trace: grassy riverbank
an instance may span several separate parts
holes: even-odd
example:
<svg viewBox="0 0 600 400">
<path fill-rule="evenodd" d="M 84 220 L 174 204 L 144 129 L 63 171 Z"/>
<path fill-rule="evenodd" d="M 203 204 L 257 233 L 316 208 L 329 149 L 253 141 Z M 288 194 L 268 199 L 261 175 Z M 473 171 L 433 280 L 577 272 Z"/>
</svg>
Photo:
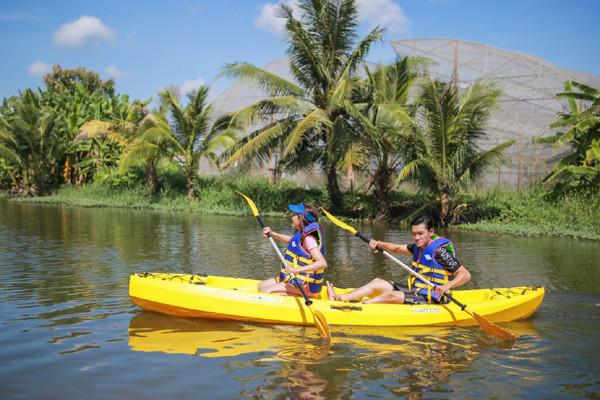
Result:
<svg viewBox="0 0 600 400">
<path fill-rule="evenodd" d="M 457 225 L 461 228 L 496 233 L 526 236 L 554 236 L 600 240 L 600 196 L 590 194 L 576 193 L 554 196 L 550 189 L 540 186 L 534 186 L 518 192 L 511 190 L 491 190 L 471 196 L 469 202 L 477 211 L 479 218 L 478 222 L 469 224 Z"/>
<path fill-rule="evenodd" d="M 130 185 L 126 187 L 116 187 L 100 182 L 95 182 L 80 188 L 69 186 L 64 186 L 50 196 L 26 198 L 19 201 L 61 204 L 85 207 L 117 207 L 143 209 L 200 212 L 213 214 L 236 215 L 247 215 L 250 211 L 247 203 L 240 195 L 235 192 L 237 190 L 251 197 L 260 208 L 261 214 L 270 215 L 284 215 L 289 203 L 303 201 L 315 204 L 327 204 L 327 193 L 318 189 L 303 189 L 289 185 L 279 186 L 269 185 L 265 180 L 206 178 L 199 178 L 197 197 L 194 201 L 187 197 L 184 185 L 176 188 L 171 187 L 165 188 L 155 195 L 149 195 L 146 188 L 140 185 Z"/>
<path fill-rule="evenodd" d="M 190 200 L 183 190 L 167 189 L 154 196 L 148 195 L 144 187 L 116 187 L 103 183 L 93 183 L 82 188 L 65 186 L 50 196 L 23 199 L 23 201 L 62 204 L 89 207 L 118 207 L 161 210 L 174 210 L 231 215 L 249 215 L 248 204 L 234 191 L 239 190 L 252 198 L 264 215 L 283 215 L 287 213 L 287 204 L 303 201 L 313 204 L 327 206 L 329 202 L 326 189 L 303 189 L 290 184 L 279 186 L 269 185 L 266 180 L 214 178 L 200 178 L 197 200 Z M 538 236 L 543 235 L 600 240 L 600 196 L 582 195 L 572 195 L 553 197 L 550 190 L 541 186 L 536 186 L 518 192 L 511 190 L 492 190 L 466 196 L 464 200 L 471 208 L 477 222 L 453 226 L 457 228 L 504 234 L 527 236 Z M 372 219 L 377 211 L 377 206 L 371 194 L 364 197 L 360 191 L 344 194 L 345 205 L 350 211 L 344 216 L 357 219 Z M 424 204 L 425 199 L 417 193 L 392 192 L 395 220 L 402 220 Z"/>
</svg>

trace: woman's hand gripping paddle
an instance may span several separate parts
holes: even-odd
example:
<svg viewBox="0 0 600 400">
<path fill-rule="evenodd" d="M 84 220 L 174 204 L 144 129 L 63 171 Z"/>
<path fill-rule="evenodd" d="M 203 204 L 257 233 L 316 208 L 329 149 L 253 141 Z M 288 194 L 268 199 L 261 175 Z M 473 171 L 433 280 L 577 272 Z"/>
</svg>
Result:
<svg viewBox="0 0 600 400">
<path fill-rule="evenodd" d="M 305 305 L 309 308 L 313 316 L 314 321 L 319 333 L 331 343 L 331 336 L 326 318 L 323 313 L 313 308 L 312 303 L 313 303 L 308 297 L 294 274 L 291 272 L 291 277 L 296 282 L 296 286 L 300 291 L 305 301 Z M 253 200 L 242 193 L 238 191 L 235 191 L 246 199 L 254 215 L 263 229 L 265 226 L 259 214 L 259 212 Z M 268 235 L 271 244 L 280 258 L 281 261 L 285 266 L 286 262 L 281 252 L 275 243 L 272 236 Z"/>
<path fill-rule="evenodd" d="M 517 340 L 519 337 L 507 331 L 481 316 L 467 309 L 467 306 L 461 303 L 448 293 L 443 295 L 459 306 L 461 310 L 466 312 L 473 317 L 484 331 L 500 340 Z M 407 266 L 388 252 L 379 246 L 377 246 L 377 250 L 381 252 L 386 256 L 412 274 L 431 287 L 435 287 L 436 286 L 424 277 L 412 269 Z M 339 220 L 329 213 L 325 209 L 321 208 L 322 210 L 333 223 L 346 230 L 347 230 L 367 243 L 371 241 L 355 229 L 349 225 Z"/>
</svg>

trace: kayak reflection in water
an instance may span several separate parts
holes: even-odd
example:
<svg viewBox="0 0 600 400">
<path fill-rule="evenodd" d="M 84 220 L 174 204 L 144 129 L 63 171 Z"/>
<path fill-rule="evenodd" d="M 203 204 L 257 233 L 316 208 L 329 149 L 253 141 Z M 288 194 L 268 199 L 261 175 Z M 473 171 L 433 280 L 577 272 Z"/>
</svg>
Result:
<svg viewBox="0 0 600 400">
<path fill-rule="evenodd" d="M 270 227 L 265 227 L 262 234 L 267 238 L 271 236 L 288 245 L 284 256 L 286 263 L 282 264 L 280 272 L 277 277 L 264 280 L 258 284 L 258 291 L 265 293 L 300 296 L 301 292 L 296 285 L 296 280 L 292 279 L 291 274 L 293 273 L 308 295 L 313 296 L 320 293 L 324 282 L 324 271 L 327 265 L 324 255 L 324 244 L 322 228 L 318 223 L 318 209 L 308 204 L 301 203 L 297 205 L 289 205 L 289 209 L 293 212 L 292 219 L 292 227 L 296 231 L 290 236 L 272 231 Z"/>
<path fill-rule="evenodd" d="M 337 294 L 332 284 L 327 282 L 329 301 L 346 301 L 359 300 L 368 297 L 363 303 L 415 304 L 448 303 L 447 299 L 441 296 L 453 288 L 461 285 L 469 281 L 471 276 L 465 267 L 461 265 L 457 258 L 453 243 L 449 240 L 434 234 L 433 221 L 429 216 L 419 216 L 411 221 L 411 230 L 414 243 L 404 245 L 374 240 L 372 239 L 369 244 L 375 251 L 379 247 L 390 253 L 405 254 L 413 254 L 412 269 L 435 285 L 434 289 L 418 278 L 411 274 L 407 285 L 400 284 L 379 278 L 374 279 L 366 285 L 344 294 Z"/>
</svg>

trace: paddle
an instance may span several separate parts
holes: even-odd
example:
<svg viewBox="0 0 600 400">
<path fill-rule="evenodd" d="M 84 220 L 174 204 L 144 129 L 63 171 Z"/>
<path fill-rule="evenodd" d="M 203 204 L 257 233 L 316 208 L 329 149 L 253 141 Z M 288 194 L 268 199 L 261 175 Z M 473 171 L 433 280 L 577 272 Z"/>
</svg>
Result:
<svg viewBox="0 0 600 400">
<path fill-rule="evenodd" d="M 295 282 L 297 287 L 300 291 L 305 301 L 305 305 L 309 308 L 313 316 L 314 321 L 319 333 L 331 343 L 331 336 L 326 318 L 323 313 L 313 308 L 312 303 L 313 303 L 308 297 L 295 275 L 292 272 L 290 275 Z M 263 229 L 265 225 L 260 217 L 259 212 L 254 202 L 248 197 L 239 191 L 235 191 L 246 199 L 254 215 Z M 275 243 L 271 235 L 269 233 L 268 237 L 273 248 L 274 248 L 283 264 L 287 264 L 281 252 Z"/>
<path fill-rule="evenodd" d="M 457 300 L 449 293 L 445 293 L 444 296 L 459 306 L 461 310 L 466 312 L 473 317 L 484 331 L 500 340 L 517 340 L 518 336 L 514 335 L 474 312 L 465 308 L 468 307 Z M 435 285 L 411 268 L 407 266 L 395 257 L 379 246 L 377 246 L 377 250 L 381 252 L 397 264 L 402 267 L 410 273 L 414 275 L 431 287 L 435 287 Z M 367 243 L 371 241 L 355 229 L 349 225 L 339 220 L 329 213 L 325 209 L 321 208 L 330 220 L 340 227 L 347 230 Z"/>
</svg>

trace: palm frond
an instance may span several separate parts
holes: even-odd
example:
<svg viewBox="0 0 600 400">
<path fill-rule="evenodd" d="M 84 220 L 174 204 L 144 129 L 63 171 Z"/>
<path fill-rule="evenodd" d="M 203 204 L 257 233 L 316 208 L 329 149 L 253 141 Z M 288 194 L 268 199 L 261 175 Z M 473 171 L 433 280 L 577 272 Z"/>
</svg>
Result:
<svg viewBox="0 0 600 400">
<path fill-rule="evenodd" d="M 400 172 L 397 179 L 397 183 L 398 183 L 413 176 L 423 167 L 427 167 L 429 163 L 424 159 L 417 159 L 408 163 Z"/>
<path fill-rule="evenodd" d="M 16 152 L 12 149 L 2 144 L 0 144 L 0 158 L 4 158 L 8 160 L 12 161 L 20 165 L 22 164 L 22 162 L 21 158 L 17 152 Z"/>
<path fill-rule="evenodd" d="M 374 43 L 382 41 L 385 30 L 384 28 L 376 27 L 365 38 L 360 41 L 354 50 L 350 55 L 347 62 L 346 61 L 346 66 L 340 76 L 341 79 L 345 79 L 348 77 L 353 76 L 357 67 L 360 62 L 364 60 L 369 51 L 371 47 Z"/>
<path fill-rule="evenodd" d="M 237 132 L 232 130 L 228 130 L 221 133 L 209 141 L 208 140 L 205 146 L 204 146 L 202 154 L 215 153 L 219 150 L 227 149 L 232 147 L 236 143 L 237 137 Z"/>
<path fill-rule="evenodd" d="M 502 143 L 482 153 L 478 154 L 477 158 L 470 163 L 463 173 L 458 176 L 461 181 L 467 174 L 470 182 L 471 179 L 478 179 L 488 172 L 490 168 L 499 164 L 510 163 L 510 158 L 503 153 L 516 142 L 516 139 L 512 139 Z M 466 184 L 461 186 L 466 187 Z"/>
<path fill-rule="evenodd" d="M 274 97 L 285 96 L 290 96 L 301 97 L 305 96 L 305 91 L 299 86 L 290 81 L 283 78 L 273 73 L 264 70 L 249 63 L 239 62 L 225 65 L 224 69 L 218 76 L 232 78 L 258 87 L 266 94 Z"/>
<path fill-rule="evenodd" d="M 176 137 L 175 137 L 165 121 L 161 121 L 157 126 L 150 127 L 149 129 L 145 129 L 136 142 L 148 142 L 154 144 L 162 149 L 173 148 L 176 152 L 180 154 L 185 152 L 185 150 L 178 141 Z"/>
<path fill-rule="evenodd" d="M 75 139 L 75 141 L 86 140 L 96 137 L 103 137 L 108 139 L 121 145 L 126 145 L 128 141 L 118 130 L 122 127 L 115 123 L 95 120 L 91 120 L 83 124 L 79 129 L 80 133 Z"/>
<path fill-rule="evenodd" d="M 378 117 L 381 121 L 385 121 L 386 125 L 391 126 L 410 126 L 414 123 L 412 117 L 408 113 L 405 106 L 402 104 L 394 103 L 378 104 L 380 113 Z"/>
<path fill-rule="evenodd" d="M 320 109 L 315 109 L 301 121 L 297 125 L 286 140 L 286 147 L 284 151 L 284 155 L 288 154 L 294 154 L 300 144 L 311 130 L 317 129 L 321 126 L 327 126 L 331 123 L 326 112 Z"/>
<path fill-rule="evenodd" d="M 151 160 L 156 159 L 162 154 L 160 147 L 154 143 L 146 141 L 139 141 L 128 149 L 121 158 L 119 164 L 119 170 L 122 172 L 134 166 L 145 165 Z"/>
<path fill-rule="evenodd" d="M 273 116 L 284 117 L 288 115 L 306 115 L 315 107 L 310 101 L 301 98 L 286 96 L 277 97 L 265 99 L 241 109 L 231 114 L 231 122 L 243 126 L 248 126 L 259 120 L 263 120 L 268 117 Z"/>
<path fill-rule="evenodd" d="M 244 162 L 261 152 L 269 149 L 275 141 L 282 137 L 286 129 L 286 124 L 282 123 L 279 123 L 269 126 L 256 132 L 248 138 L 246 142 L 242 146 L 238 147 L 225 163 L 222 165 L 225 168 L 237 162 Z"/>
<path fill-rule="evenodd" d="M 352 90 L 356 87 L 358 83 L 358 79 L 354 78 L 349 78 L 345 79 L 342 79 L 338 84 L 333 90 L 330 95 L 328 102 L 328 109 L 335 109 L 344 108 L 342 105 L 348 98 Z"/>
<path fill-rule="evenodd" d="M 352 142 L 338 164 L 338 169 L 343 173 L 350 171 L 359 170 L 366 166 L 369 160 L 368 155 L 368 150 L 362 143 L 358 142 Z"/>
</svg>

